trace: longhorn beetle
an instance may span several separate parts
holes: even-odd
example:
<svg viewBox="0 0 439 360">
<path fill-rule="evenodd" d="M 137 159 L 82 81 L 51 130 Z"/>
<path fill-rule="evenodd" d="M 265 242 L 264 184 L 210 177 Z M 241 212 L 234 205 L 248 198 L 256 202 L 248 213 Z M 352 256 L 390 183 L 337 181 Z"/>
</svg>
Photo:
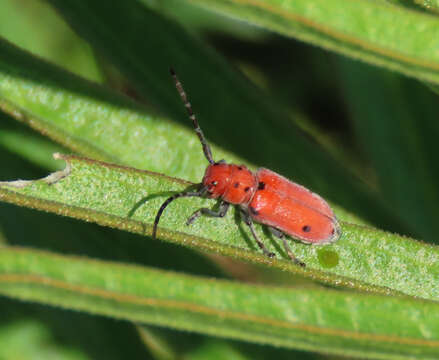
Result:
<svg viewBox="0 0 439 360">
<path fill-rule="evenodd" d="M 186 224 L 190 225 L 201 215 L 224 218 L 231 204 L 236 205 L 256 242 L 265 255 L 269 257 L 275 257 L 274 253 L 268 251 L 264 244 L 259 238 L 254 228 L 253 221 L 257 222 L 267 226 L 274 236 L 280 238 L 290 259 L 300 266 L 306 265 L 295 257 L 288 244 L 285 235 L 292 237 L 308 244 L 326 244 L 337 240 L 341 234 L 341 229 L 335 216 L 327 202 L 318 195 L 270 170 L 262 168 L 253 173 L 244 165 L 227 164 L 224 160 L 214 162 L 210 147 L 205 138 L 182 85 L 173 69 L 170 69 L 177 90 L 184 103 L 197 135 L 201 143 L 204 154 L 209 163 L 197 191 L 177 193 L 166 200 L 161 206 L 157 213 L 154 223 L 152 237 L 156 239 L 157 227 L 161 216 L 166 207 L 177 198 L 186 197 L 204 197 L 221 199 L 219 210 L 215 211 L 207 208 L 201 208 L 188 218 Z"/>
</svg>

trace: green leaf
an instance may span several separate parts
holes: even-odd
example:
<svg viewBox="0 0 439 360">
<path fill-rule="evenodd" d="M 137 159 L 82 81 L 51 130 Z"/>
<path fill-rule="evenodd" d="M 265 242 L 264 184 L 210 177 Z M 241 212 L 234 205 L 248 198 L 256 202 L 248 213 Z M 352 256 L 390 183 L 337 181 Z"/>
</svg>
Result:
<svg viewBox="0 0 439 360">
<path fill-rule="evenodd" d="M 171 346 L 167 343 L 165 339 L 147 326 L 137 325 L 136 327 L 140 337 L 145 346 L 149 351 L 155 360 L 177 360 L 178 358 L 177 354 L 174 351 Z"/>
<path fill-rule="evenodd" d="M 437 85 L 428 84 L 428 87 L 435 93 L 439 95 L 439 86 Z"/>
<path fill-rule="evenodd" d="M 26 303 L 0 295 L 0 304 L 2 311 L 2 316 L 0 324 L 1 360 L 10 360 L 22 359 L 31 360 L 45 360 L 50 353 L 57 351 L 56 359 L 62 359 L 63 354 L 70 355 L 69 360 L 76 354 L 76 358 L 87 359 L 99 359 L 118 360 L 126 357 L 144 359 L 146 358 L 147 353 L 132 324 L 111 319 L 59 308 L 46 306 L 36 302 Z M 5 357 L 8 352 L 12 357 Z"/>
<path fill-rule="evenodd" d="M 29 131 L 24 132 L 23 129 L 4 127 L 4 121 L 7 121 L 3 113 L 0 113 L 0 120 L 3 124 L 0 128 L 0 145 L 4 148 L 25 158 L 29 161 L 44 168 L 52 170 L 56 170 L 60 168 L 60 163 L 50 155 L 63 150 L 63 148 L 49 141 L 48 139 Z"/>
<path fill-rule="evenodd" d="M 249 22 L 284 35 L 293 37 L 381 67 L 391 69 L 427 82 L 439 84 L 439 54 L 436 50 L 439 46 L 439 18 L 430 15 L 377 1 L 361 0 L 354 1 L 336 0 L 270 0 L 190 0 L 191 2 L 235 18 Z"/>
<path fill-rule="evenodd" d="M 435 359 L 439 345 L 439 323 L 435 315 L 439 311 L 437 303 L 403 298 L 349 293 L 329 290 L 257 286 L 184 275 L 124 264 L 111 263 L 83 258 L 59 256 L 39 251 L 4 247 L 0 249 L 0 293 L 19 298 L 133 321 L 159 325 L 259 343 L 318 351 L 328 353 L 384 359 Z"/>
<path fill-rule="evenodd" d="M 437 215 L 439 211 L 439 190 L 437 184 L 439 176 L 439 164 L 437 160 L 437 137 L 439 133 L 437 97 L 422 85 L 410 79 L 401 78 L 387 72 L 351 62 L 346 59 L 339 59 L 338 66 L 343 91 L 352 116 L 355 132 L 376 171 L 382 195 L 406 223 L 425 240 L 437 243 L 439 230 Z"/>
<path fill-rule="evenodd" d="M 222 359 L 239 360 L 248 360 L 253 358 L 245 356 L 232 347 L 231 345 L 222 341 L 208 341 L 202 346 L 197 349 L 184 357 L 189 360 L 202 360 L 207 359 L 218 360 Z"/>
<path fill-rule="evenodd" d="M 256 227 L 270 251 L 276 252 L 279 259 L 269 259 L 260 253 L 247 230 L 233 210 L 223 219 L 201 217 L 189 228 L 184 221 L 197 209 L 203 206 L 211 207 L 216 201 L 198 198 L 186 198 L 174 202 L 168 207 L 161 220 L 158 235 L 162 239 L 182 245 L 237 258 L 299 274 L 331 284 L 384 293 L 399 292 L 418 297 L 439 300 L 439 284 L 437 280 L 439 269 L 439 248 L 371 228 L 342 222 L 343 235 L 336 243 L 326 246 L 311 246 L 291 241 L 293 252 L 308 265 L 306 269 L 300 268 L 288 260 L 280 244 L 262 232 L 261 225 Z M 67 169 L 52 174 L 42 180 L 5 182 L 0 183 L 0 200 L 76 218 L 144 235 L 150 235 L 156 214 L 163 201 L 173 193 L 190 187 L 191 183 L 157 174 L 74 157 L 62 156 L 67 162 Z"/>
<path fill-rule="evenodd" d="M 97 68 L 95 58 L 92 49 L 70 29 L 67 25 L 45 1 L 36 1 L 18 2 L 14 0 L 2 0 L 0 6 L 0 36 L 8 39 L 15 44 L 26 49 L 32 53 L 61 66 L 77 74 L 96 81 L 101 81 L 102 77 Z"/>
<path fill-rule="evenodd" d="M 86 360 L 90 358 L 76 349 L 68 349 L 54 343 L 52 335 L 43 323 L 39 323 L 35 321 L 26 320 L 23 320 L 0 327 L 0 357 L 3 359 L 38 359 L 34 354 L 38 354 L 38 358 L 50 360 Z"/>
<path fill-rule="evenodd" d="M 223 277 L 225 273 L 219 269 L 217 265 L 204 255 L 187 248 L 159 241 L 146 241 L 143 236 L 122 231 L 116 231 L 112 229 L 47 213 L 32 211 L 24 207 L 20 207 L 0 202 L 0 230 L 4 235 L 5 244 L 38 248 L 66 254 L 79 254 L 93 258 L 98 258 L 113 261 L 130 262 L 169 269 L 176 271 L 200 274 L 207 276 Z M 0 180 L 15 178 L 26 179 L 36 179 L 47 175 L 47 170 L 43 170 L 30 166 L 28 162 L 17 156 L 12 156 L 8 151 L 0 151 L 0 157 L 2 166 L 0 170 Z M 60 169 L 65 167 L 65 161 L 57 160 Z M 62 233 L 62 241 L 59 237 Z"/>
</svg>

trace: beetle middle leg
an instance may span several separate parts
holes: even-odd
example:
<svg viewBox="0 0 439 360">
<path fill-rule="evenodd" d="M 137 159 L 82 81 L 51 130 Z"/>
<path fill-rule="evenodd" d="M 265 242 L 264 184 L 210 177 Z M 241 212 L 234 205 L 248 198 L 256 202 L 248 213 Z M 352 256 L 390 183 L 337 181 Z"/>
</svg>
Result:
<svg viewBox="0 0 439 360">
<path fill-rule="evenodd" d="M 253 221 L 251 217 L 248 212 L 244 209 L 240 208 L 242 217 L 244 221 L 249 227 L 252 234 L 256 242 L 265 255 L 271 258 L 275 257 L 275 253 L 268 251 L 268 250 L 264 244 L 259 238 L 254 228 Z"/>
<path fill-rule="evenodd" d="M 220 217 L 220 218 L 225 216 L 229 208 L 230 204 L 226 202 L 223 201 L 220 205 L 219 211 L 215 211 L 207 208 L 201 208 L 195 212 L 187 219 L 186 224 L 186 225 L 190 225 L 198 218 L 202 215 L 204 215 L 212 217 Z"/>
<path fill-rule="evenodd" d="M 282 240 L 284 247 L 285 250 L 290 259 L 297 264 L 303 267 L 307 266 L 295 256 L 292 251 L 288 244 L 284 233 L 281 231 L 273 227 L 269 226 L 268 227 L 269 231 L 276 237 Z"/>
</svg>

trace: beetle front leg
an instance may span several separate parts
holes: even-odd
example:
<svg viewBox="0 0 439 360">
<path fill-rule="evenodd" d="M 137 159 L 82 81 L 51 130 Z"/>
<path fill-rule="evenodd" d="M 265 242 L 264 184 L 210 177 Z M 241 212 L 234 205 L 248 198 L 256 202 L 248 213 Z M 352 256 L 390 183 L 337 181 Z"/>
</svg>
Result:
<svg viewBox="0 0 439 360">
<path fill-rule="evenodd" d="M 273 227 L 268 226 L 269 231 L 276 237 L 282 240 L 284 247 L 285 250 L 290 259 L 298 265 L 304 267 L 306 266 L 306 264 L 298 259 L 293 253 L 286 240 L 285 235 L 283 232 Z"/>
<path fill-rule="evenodd" d="M 275 253 L 268 251 L 264 244 L 259 238 L 254 228 L 253 221 L 251 217 L 248 212 L 244 209 L 240 208 L 242 217 L 243 217 L 244 222 L 248 225 L 253 236 L 256 242 L 265 255 L 271 258 L 275 257 Z"/>
<path fill-rule="evenodd" d="M 220 217 L 220 218 L 225 216 L 229 208 L 230 204 L 226 202 L 223 201 L 220 205 L 219 211 L 215 211 L 207 208 L 201 208 L 195 212 L 187 219 L 186 224 L 187 225 L 191 225 L 196 219 L 202 215 L 204 215 L 212 217 Z"/>
</svg>

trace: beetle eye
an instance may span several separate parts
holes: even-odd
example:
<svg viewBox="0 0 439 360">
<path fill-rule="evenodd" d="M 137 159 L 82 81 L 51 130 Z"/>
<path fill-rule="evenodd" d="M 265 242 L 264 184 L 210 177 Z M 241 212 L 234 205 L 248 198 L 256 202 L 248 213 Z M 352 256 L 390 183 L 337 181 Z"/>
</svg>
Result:
<svg viewBox="0 0 439 360">
<path fill-rule="evenodd" d="M 212 181 L 211 185 L 214 186 L 215 186 L 219 183 L 216 181 Z"/>
</svg>

